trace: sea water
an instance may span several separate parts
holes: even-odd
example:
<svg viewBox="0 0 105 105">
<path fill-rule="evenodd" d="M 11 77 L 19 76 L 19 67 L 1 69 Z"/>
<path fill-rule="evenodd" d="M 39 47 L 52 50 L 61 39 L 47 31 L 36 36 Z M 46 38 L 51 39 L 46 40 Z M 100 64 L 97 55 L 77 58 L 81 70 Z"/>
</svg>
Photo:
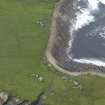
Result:
<svg viewBox="0 0 105 105">
<path fill-rule="evenodd" d="M 90 64 L 98 66 L 102 66 L 105 67 L 105 0 L 77 0 L 75 3 L 74 8 L 76 12 L 75 11 L 75 16 L 72 22 L 72 26 L 70 26 L 70 35 L 71 37 L 68 44 L 69 47 L 67 48 L 68 56 L 73 62 L 85 64 Z"/>
</svg>

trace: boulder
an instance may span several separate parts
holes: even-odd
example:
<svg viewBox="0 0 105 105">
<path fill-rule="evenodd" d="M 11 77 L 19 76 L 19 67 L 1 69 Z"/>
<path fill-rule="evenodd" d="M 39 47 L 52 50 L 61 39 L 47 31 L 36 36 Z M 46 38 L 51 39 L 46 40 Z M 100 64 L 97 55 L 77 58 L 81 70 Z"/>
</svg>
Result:
<svg viewBox="0 0 105 105">
<path fill-rule="evenodd" d="M 39 81 L 43 81 L 44 80 L 43 77 L 40 76 L 38 79 Z"/>
<path fill-rule="evenodd" d="M 11 97 L 8 101 L 6 105 L 18 105 L 22 103 L 23 101 L 20 99 L 16 97 Z"/>
<path fill-rule="evenodd" d="M 6 104 L 6 102 L 8 99 L 8 93 L 7 92 L 1 91 L 0 94 L 0 105 L 3 105 L 5 102 Z"/>
<path fill-rule="evenodd" d="M 28 100 L 24 100 L 20 105 L 31 105 L 31 104 Z"/>
</svg>

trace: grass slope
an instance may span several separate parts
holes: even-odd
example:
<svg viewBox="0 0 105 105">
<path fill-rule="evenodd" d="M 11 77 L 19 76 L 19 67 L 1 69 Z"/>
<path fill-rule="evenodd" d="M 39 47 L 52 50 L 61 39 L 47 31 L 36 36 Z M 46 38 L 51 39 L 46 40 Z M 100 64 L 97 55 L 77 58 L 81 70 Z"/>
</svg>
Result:
<svg viewBox="0 0 105 105">
<path fill-rule="evenodd" d="M 54 0 L 0 0 L 0 89 L 6 90 L 13 94 L 20 96 L 23 98 L 32 100 L 36 99 L 38 95 L 42 92 L 47 90 L 48 89 L 50 90 L 49 94 L 45 97 L 44 98 L 45 105 L 105 105 L 105 78 L 103 78 L 95 76 L 89 76 L 91 75 L 75 77 L 69 76 L 64 75 L 53 70 L 53 71 L 49 69 L 47 65 L 44 64 L 42 59 L 43 59 L 44 54 L 47 43 L 51 16 L 53 10 L 54 4 Z M 44 77 L 44 81 L 42 82 L 33 79 L 32 77 L 32 73 L 39 74 Z M 39 23 L 39 21 L 43 22 L 45 25 L 43 28 Z M 75 81 L 79 82 L 80 87 L 79 87 L 75 85 Z"/>
</svg>

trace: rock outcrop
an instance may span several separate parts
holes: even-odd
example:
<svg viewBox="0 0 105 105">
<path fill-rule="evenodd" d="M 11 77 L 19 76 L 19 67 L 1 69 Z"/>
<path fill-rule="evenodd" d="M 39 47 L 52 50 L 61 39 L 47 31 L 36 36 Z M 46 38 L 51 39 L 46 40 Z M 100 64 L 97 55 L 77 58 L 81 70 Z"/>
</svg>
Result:
<svg viewBox="0 0 105 105">
<path fill-rule="evenodd" d="M 43 105 L 43 97 L 44 93 L 39 94 L 39 95 L 36 100 L 35 100 L 32 102 L 31 102 L 28 100 L 22 100 L 22 99 L 15 96 L 12 96 L 7 93 L 9 92 L 4 91 L 0 91 L 0 105 Z"/>
</svg>

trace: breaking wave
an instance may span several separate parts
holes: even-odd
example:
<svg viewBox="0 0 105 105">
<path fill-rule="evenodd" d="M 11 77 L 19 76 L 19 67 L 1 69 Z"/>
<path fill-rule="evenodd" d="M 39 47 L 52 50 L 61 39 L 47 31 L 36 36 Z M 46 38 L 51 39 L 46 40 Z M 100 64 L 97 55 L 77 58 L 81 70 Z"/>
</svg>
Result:
<svg viewBox="0 0 105 105">
<path fill-rule="evenodd" d="M 90 64 L 98 66 L 102 66 L 105 67 L 105 61 L 100 60 L 96 59 L 94 59 L 90 58 L 90 59 L 83 58 L 81 59 L 73 59 L 74 62 L 86 64 Z"/>
<path fill-rule="evenodd" d="M 88 6 L 86 8 L 82 7 L 81 8 L 78 4 L 77 6 L 78 8 L 78 12 L 76 14 L 76 19 L 74 25 L 75 23 L 75 29 L 73 30 L 77 30 L 80 29 L 85 26 L 91 23 L 91 22 L 95 22 L 95 16 L 92 14 L 96 12 L 96 10 L 99 10 L 99 3 L 105 4 L 105 0 L 88 0 L 87 2 Z M 82 0 L 79 0 L 79 2 L 82 2 Z"/>
<path fill-rule="evenodd" d="M 84 10 L 80 10 L 80 12 L 77 12 L 76 15 L 76 19 L 75 30 L 77 30 L 85 26 L 86 25 L 87 25 L 92 22 L 96 21 L 95 20 L 94 15 L 93 17 L 88 9 L 82 9 Z"/>
<path fill-rule="evenodd" d="M 98 66 L 104 66 L 105 68 L 105 62 L 101 60 L 97 59 L 89 58 L 91 59 L 86 58 L 78 59 L 73 58 L 71 51 L 72 47 L 73 47 L 72 44 L 73 46 L 75 35 L 74 37 L 74 32 L 77 31 L 93 22 L 95 22 L 95 15 L 93 15 L 98 13 L 96 12 L 100 10 L 99 6 L 100 2 L 101 4 L 105 4 L 105 0 L 87 0 L 86 4 L 88 4 L 84 7 L 83 5 L 83 7 L 78 3 L 77 2 L 77 6 L 76 8 L 77 12 L 75 13 L 75 17 L 73 21 L 72 22 L 72 26 L 70 26 L 70 31 L 69 31 L 70 33 L 70 37 L 71 35 L 68 45 L 69 46 L 67 49 L 68 54 L 67 52 L 69 58 L 73 60 L 72 61 L 80 63 L 89 64 L 95 65 Z M 101 38 L 105 38 L 105 29 L 104 31 L 99 33 L 99 35 Z M 78 0 L 78 2 L 83 2 L 85 0 Z"/>
</svg>

